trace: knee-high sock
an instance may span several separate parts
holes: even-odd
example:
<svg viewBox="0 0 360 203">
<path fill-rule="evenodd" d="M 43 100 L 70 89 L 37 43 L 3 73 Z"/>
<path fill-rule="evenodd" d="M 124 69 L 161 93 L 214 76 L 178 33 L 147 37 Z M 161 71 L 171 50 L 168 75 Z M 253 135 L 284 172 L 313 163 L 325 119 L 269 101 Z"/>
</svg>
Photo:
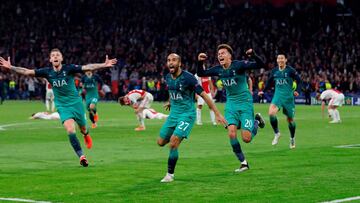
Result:
<svg viewBox="0 0 360 203">
<path fill-rule="evenodd" d="M 46 99 L 45 103 L 47 111 L 50 111 L 50 104 L 48 99 Z"/>
<path fill-rule="evenodd" d="M 210 114 L 211 122 L 213 123 L 217 122 L 215 120 L 215 114 L 213 110 L 210 110 Z"/>
<path fill-rule="evenodd" d="M 341 120 L 339 112 L 336 108 L 334 111 L 334 114 L 337 121 L 340 121 Z"/>
<path fill-rule="evenodd" d="M 256 135 L 258 130 L 259 122 L 259 121 L 254 119 L 254 124 L 251 134 L 252 132 L 251 138 L 252 136 L 252 140 Z"/>
<path fill-rule="evenodd" d="M 197 123 L 201 123 L 201 119 L 202 121 L 201 116 L 201 109 L 197 108 L 196 111 L 196 115 Z"/>
<path fill-rule="evenodd" d="M 288 125 L 290 132 L 291 139 L 292 138 L 296 137 L 295 136 L 296 124 L 293 120 L 292 122 L 289 122 Z"/>
<path fill-rule="evenodd" d="M 51 111 L 54 112 L 55 110 L 55 104 L 53 99 L 51 102 Z"/>
<path fill-rule="evenodd" d="M 136 115 L 139 122 L 139 125 L 144 126 L 145 126 L 144 122 L 144 118 L 142 114 L 143 113 L 140 113 L 136 114 Z"/>
<path fill-rule="evenodd" d="M 95 123 L 94 116 L 94 115 L 90 110 L 89 115 L 89 117 L 92 123 Z"/>
<path fill-rule="evenodd" d="M 328 109 L 328 112 L 332 120 L 336 121 L 336 117 L 335 112 L 333 109 Z"/>
<path fill-rule="evenodd" d="M 270 116 L 270 122 L 274 132 L 276 135 L 279 131 L 278 126 L 278 121 L 276 116 Z"/>
<path fill-rule="evenodd" d="M 170 174 L 174 174 L 175 167 L 178 159 L 178 150 L 177 148 L 175 149 L 170 149 L 170 151 L 168 161 L 168 173 Z"/>
<path fill-rule="evenodd" d="M 245 159 L 245 157 L 243 153 L 239 142 L 237 138 L 230 138 L 230 143 L 232 147 L 234 153 L 240 162 L 243 162 Z"/>
<path fill-rule="evenodd" d="M 70 142 L 75 152 L 78 156 L 79 157 L 83 155 L 83 154 L 80 143 L 75 133 L 70 133 L 72 134 L 68 134 Z"/>
</svg>

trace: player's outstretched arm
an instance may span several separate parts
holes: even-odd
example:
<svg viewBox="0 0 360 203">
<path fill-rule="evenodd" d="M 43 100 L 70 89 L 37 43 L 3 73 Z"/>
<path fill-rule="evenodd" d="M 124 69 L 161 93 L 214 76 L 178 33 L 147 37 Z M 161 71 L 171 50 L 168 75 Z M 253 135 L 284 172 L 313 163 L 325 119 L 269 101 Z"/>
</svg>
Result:
<svg viewBox="0 0 360 203">
<path fill-rule="evenodd" d="M 11 70 L 19 74 L 30 76 L 35 76 L 35 71 L 33 70 L 21 67 L 12 66 L 10 61 L 10 57 L 8 57 L 8 60 L 6 60 L 2 57 L 0 57 L 0 67 L 2 67 L 6 69 Z"/>
<path fill-rule="evenodd" d="M 210 108 L 210 109 L 214 111 L 216 119 L 219 124 L 223 124 L 226 127 L 228 124 L 224 117 L 222 115 L 219 111 L 214 103 L 205 92 L 206 91 L 202 91 L 200 95 L 204 100 Z"/>
<path fill-rule="evenodd" d="M 257 55 L 253 49 L 249 49 L 244 53 L 251 59 L 255 61 L 239 61 L 241 69 L 259 69 L 265 67 L 265 64 L 263 60 Z"/>
<path fill-rule="evenodd" d="M 199 77 L 212 76 L 218 76 L 218 74 L 214 67 L 207 69 L 205 65 L 205 62 L 207 58 L 207 55 L 204 53 L 200 53 L 198 56 L 198 63 L 197 67 L 196 72 Z"/>
<path fill-rule="evenodd" d="M 112 59 L 110 59 L 109 60 L 108 55 L 106 55 L 106 59 L 104 63 L 93 64 L 89 64 L 82 66 L 82 70 L 85 71 L 92 71 L 104 68 L 108 68 L 112 67 L 117 63 L 117 59 L 116 58 Z"/>
</svg>

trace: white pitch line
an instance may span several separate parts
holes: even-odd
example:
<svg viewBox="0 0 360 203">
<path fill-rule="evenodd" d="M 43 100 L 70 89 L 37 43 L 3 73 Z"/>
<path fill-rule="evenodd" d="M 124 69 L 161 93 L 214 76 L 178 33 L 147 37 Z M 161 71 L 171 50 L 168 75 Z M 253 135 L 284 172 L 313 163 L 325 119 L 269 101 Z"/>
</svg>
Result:
<svg viewBox="0 0 360 203">
<path fill-rule="evenodd" d="M 38 203 L 50 203 L 52 202 L 44 201 L 39 201 L 27 199 L 15 198 L 0 198 L 0 201 L 8 201 L 23 202 Z"/>
<path fill-rule="evenodd" d="M 360 148 L 360 144 L 352 144 L 348 145 L 344 145 L 334 146 L 336 148 Z"/>
<path fill-rule="evenodd" d="M 355 200 L 359 200 L 360 198 L 360 196 L 355 196 L 357 197 L 353 197 L 341 199 L 334 200 L 323 202 L 321 203 L 335 203 L 346 202 Z"/>
</svg>

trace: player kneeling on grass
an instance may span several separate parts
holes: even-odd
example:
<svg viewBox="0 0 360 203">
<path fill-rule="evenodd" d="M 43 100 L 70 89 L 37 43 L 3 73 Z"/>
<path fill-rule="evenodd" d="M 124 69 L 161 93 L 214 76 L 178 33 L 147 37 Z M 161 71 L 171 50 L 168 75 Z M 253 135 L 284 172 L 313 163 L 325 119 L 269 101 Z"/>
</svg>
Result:
<svg viewBox="0 0 360 203">
<path fill-rule="evenodd" d="M 299 95 L 297 91 L 295 91 L 296 88 L 293 88 L 293 81 L 297 81 L 297 88 L 301 89 L 301 80 L 298 74 L 295 69 L 287 65 L 287 59 L 285 53 L 279 53 L 277 56 L 277 62 L 278 66 L 273 69 L 269 74 L 269 76 L 265 86 L 264 91 L 268 90 L 274 81 L 275 87 L 275 92 L 269 108 L 269 112 L 270 122 L 272 127 L 275 134 L 271 145 L 277 145 L 280 137 L 280 132 L 278 128 L 278 121 L 276 115 L 279 110 L 283 107 L 283 113 L 287 116 L 288 126 L 290 133 L 290 149 L 295 149 L 295 136 L 296 124 L 294 120 L 295 112 L 295 104 L 294 97 Z M 263 92 L 259 92 L 259 96 L 263 94 Z"/>
<path fill-rule="evenodd" d="M 153 95 L 150 93 L 143 90 L 132 90 L 124 96 L 118 98 L 118 102 L 122 105 L 132 106 L 135 112 L 137 119 L 139 122 L 139 126 L 134 129 L 136 131 L 142 131 L 146 129 L 144 120 L 145 118 L 143 115 L 143 111 L 144 109 L 148 109 L 150 108 L 153 101 Z"/>
<path fill-rule="evenodd" d="M 75 152 L 80 159 L 80 164 L 85 167 L 88 167 L 88 162 L 83 152 L 79 141 L 76 136 L 75 127 L 75 123 L 77 123 L 84 137 L 87 148 L 92 148 L 92 140 L 87 129 L 85 113 L 81 98 L 75 86 L 74 77 L 75 73 L 84 73 L 84 71 L 92 71 L 103 68 L 111 67 L 117 63 L 117 59 L 108 59 L 107 55 L 104 63 L 83 65 L 66 64 L 62 64 L 63 56 L 59 49 L 52 49 L 50 52 L 50 60 L 52 67 L 37 69 L 29 69 L 21 67 L 12 66 L 11 63 L 10 57 L 6 60 L 0 56 L 0 67 L 3 67 L 19 74 L 36 77 L 39 77 L 47 79 L 51 85 L 54 93 L 55 105 L 60 116 L 61 121 L 68 135 L 71 144 Z"/>
<path fill-rule="evenodd" d="M 86 93 L 85 95 L 86 107 L 89 113 L 89 117 L 92 123 L 92 128 L 96 128 L 97 127 L 97 123 L 99 118 L 97 112 L 97 103 L 99 99 L 98 88 L 98 84 L 103 85 L 103 82 L 99 76 L 95 74 L 94 75 L 92 71 L 86 71 L 82 78 L 81 79 L 81 85 L 83 89 L 84 89 Z"/>
<path fill-rule="evenodd" d="M 322 101 L 321 107 L 322 111 L 322 117 L 324 117 L 325 102 L 328 101 L 328 113 L 331 119 L 333 120 L 328 123 L 334 124 L 337 123 L 341 123 L 340 114 L 338 110 L 336 109 L 339 107 L 344 103 L 344 94 L 337 90 L 333 89 L 328 89 L 330 90 L 326 90 L 316 96 L 317 100 Z"/>
<path fill-rule="evenodd" d="M 29 119 L 36 119 L 51 120 L 59 120 L 60 118 L 60 116 L 58 112 L 49 113 L 47 112 L 36 112 L 38 113 L 33 113 Z"/>
<path fill-rule="evenodd" d="M 195 93 L 202 97 L 207 104 L 214 112 L 217 121 L 223 125 L 227 125 L 226 121 L 220 113 L 211 99 L 207 95 L 203 89 L 198 83 L 194 75 L 181 69 L 181 59 L 179 55 L 172 53 L 167 58 L 167 66 L 170 73 L 165 76 L 166 81 L 170 97 L 170 103 L 165 104 L 165 108 L 170 110 L 170 114 L 160 131 L 160 136 L 157 141 L 158 145 L 162 147 L 169 143 L 170 151 L 168 159 L 168 169 L 167 173 L 161 182 L 165 183 L 174 181 L 174 172 L 178 157 L 178 148 L 183 139 L 188 137 L 196 119 L 196 113 L 194 104 L 195 102 Z"/>
</svg>

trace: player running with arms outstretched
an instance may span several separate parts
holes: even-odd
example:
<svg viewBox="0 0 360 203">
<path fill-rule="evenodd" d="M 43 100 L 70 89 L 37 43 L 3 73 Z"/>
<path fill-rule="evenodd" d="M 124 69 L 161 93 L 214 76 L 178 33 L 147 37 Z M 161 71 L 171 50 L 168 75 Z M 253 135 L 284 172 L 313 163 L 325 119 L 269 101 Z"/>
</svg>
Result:
<svg viewBox="0 0 360 203">
<path fill-rule="evenodd" d="M 246 71 L 250 69 L 259 69 L 264 66 L 263 61 L 256 55 L 252 49 L 247 50 L 246 54 L 256 61 L 254 62 L 233 60 L 232 56 L 233 52 L 232 48 L 226 44 L 222 44 L 217 47 L 219 65 L 206 69 L 204 62 L 207 58 L 206 53 L 200 53 L 198 56 L 199 65 L 198 63 L 197 74 L 199 77 L 210 76 L 218 76 L 222 82 L 226 91 L 226 95 L 227 99 L 225 107 L 225 117 L 229 125 L 227 126 L 228 134 L 233 151 L 241 163 L 239 168 L 234 171 L 237 172 L 242 172 L 249 169 L 249 166 L 246 160 L 237 137 L 237 129 L 241 128 L 241 135 L 244 142 L 249 143 L 257 133 L 258 127 L 264 128 L 265 123 L 260 114 L 256 114 L 254 119 L 253 100 L 247 82 Z"/>
<path fill-rule="evenodd" d="M 174 172 L 178 157 L 178 148 L 183 139 L 188 137 L 196 119 L 196 113 L 194 104 L 195 102 L 195 93 L 202 97 L 207 104 L 214 112 L 217 121 L 223 125 L 227 125 L 227 123 L 216 107 L 211 98 L 209 98 L 194 76 L 189 72 L 182 70 L 181 65 L 182 65 L 180 55 L 173 53 L 167 57 L 167 65 L 170 73 L 165 76 L 168 88 L 170 98 L 170 102 L 165 105 L 166 108 L 170 108 L 170 114 L 160 131 L 160 136 L 157 141 L 159 146 L 164 146 L 169 142 L 170 151 L 168 159 L 168 170 L 166 176 L 160 181 L 165 183 L 174 181 Z"/>
<path fill-rule="evenodd" d="M 76 89 L 74 81 L 74 74 L 78 73 L 82 73 L 85 71 L 92 71 L 103 68 L 111 67 L 117 63 L 117 59 L 108 59 L 107 55 L 104 63 L 83 65 L 62 64 L 63 56 L 59 49 L 52 49 L 50 52 L 50 61 L 53 66 L 39 69 L 28 69 L 26 68 L 13 66 L 10 61 L 10 57 L 6 60 L 0 56 L 0 66 L 13 71 L 19 74 L 36 77 L 41 77 L 47 79 L 50 83 L 54 91 L 55 105 L 60 116 L 61 121 L 69 137 L 71 145 L 76 153 L 80 158 L 80 164 L 85 167 L 88 167 L 88 162 L 81 148 L 80 143 L 76 136 L 75 127 L 75 123 L 77 123 L 84 137 L 87 148 L 92 148 L 92 140 L 87 129 L 85 113 L 81 98 Z"/>
</svg>

